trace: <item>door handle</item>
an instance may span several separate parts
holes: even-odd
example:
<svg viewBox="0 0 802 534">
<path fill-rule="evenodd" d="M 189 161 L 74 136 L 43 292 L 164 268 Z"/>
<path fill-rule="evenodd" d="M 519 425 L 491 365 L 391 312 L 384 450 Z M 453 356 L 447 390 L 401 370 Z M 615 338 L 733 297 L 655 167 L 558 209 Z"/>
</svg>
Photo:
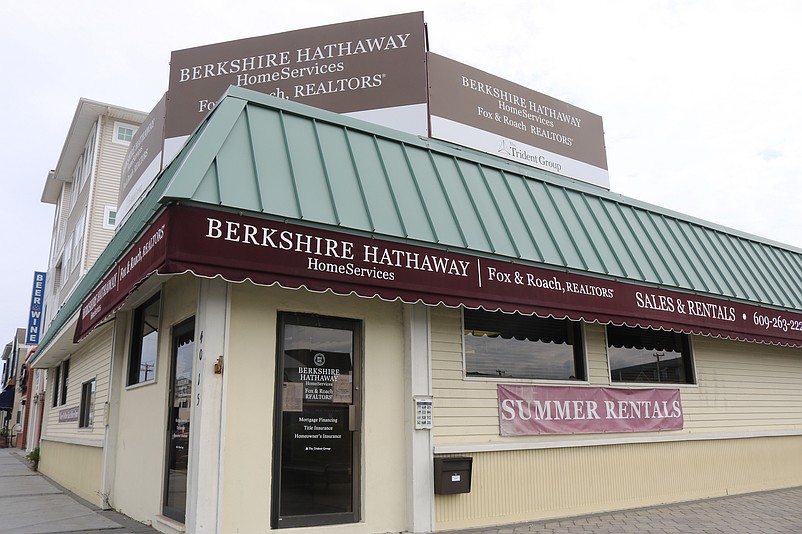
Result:
<svg viewBox="0 0 802 534">
<path fill-rule="evenodd" d="M 348 406 L 349 414 L 349 431 L 353 432 L 357 431 L 358 427 L 359 427 L 357 419 L 357 414 L 356 405 L 352 404 Z"/>
</svg>

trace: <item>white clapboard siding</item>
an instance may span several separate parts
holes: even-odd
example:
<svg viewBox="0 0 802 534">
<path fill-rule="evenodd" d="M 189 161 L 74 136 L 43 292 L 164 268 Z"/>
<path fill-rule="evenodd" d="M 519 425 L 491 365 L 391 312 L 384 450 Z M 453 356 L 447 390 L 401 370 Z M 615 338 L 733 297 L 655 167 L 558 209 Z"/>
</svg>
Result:
<svg viewBox="0 0 802 534">
<path fill-rule="evenodd" d="M 105 433 L 105 404 L 108 400 L 112 340 L 113 328 L 109 325 L 101 328 L 92 336 L 80 345 L 80 349 L 71 355 L 68 377 L 66 404 L 52 407 L 52 387 L 47 394 L 47 421 L 45 433 L 48 439 L 82 443 L 87 442 L 102 444 Z M 93 378 L 96 380 L 93 422 L 92 428 L 78 428 L 79 421 L 59 422 L 59 411 L 80 406 L 82 385 Z M 52 369 L 47 379 L 52 383 L 53 375 Z"/>
<path fill-rule="evenodd" d="M 112 142 L 114 131 L 115 119 L 106 117 L 103 121 L 100 143 L 97 155 L 97 165 L 91 203 L 93 207 L 89 223 L 89 235 L 86 259 L 86 269 L 90 268 L 97 259 L 113 236 L 115 230 L 103 228 L 105 206 L 117 207 L 118 201 L 121 169 L 129 146 Z"/>
</svg>

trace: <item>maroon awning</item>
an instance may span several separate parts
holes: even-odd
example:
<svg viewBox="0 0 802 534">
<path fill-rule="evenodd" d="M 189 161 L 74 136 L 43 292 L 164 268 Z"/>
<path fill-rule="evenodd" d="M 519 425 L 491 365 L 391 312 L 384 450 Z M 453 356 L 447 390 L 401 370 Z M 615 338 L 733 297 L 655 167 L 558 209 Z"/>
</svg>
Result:
<svg viewBox="0 0 802 534">
<path fill-rule="evenodd" d="M 647 327 L 735 339 L 802 347 L 802 314 L 667 289 L 531 266 L 509 261 L 343 233 L 265 219 L 184 206 L 171 206 L 121 261 L 82 308 L 75 339 L 82 337 L 113 311 L 148 273 L 175 274 L 189 271 L 204 277 L 220 276 L 234 282 L 249 280 L 257 284 L 323 291 L 434 305 L 462 306 L 614 324 Z"/>
</svg>

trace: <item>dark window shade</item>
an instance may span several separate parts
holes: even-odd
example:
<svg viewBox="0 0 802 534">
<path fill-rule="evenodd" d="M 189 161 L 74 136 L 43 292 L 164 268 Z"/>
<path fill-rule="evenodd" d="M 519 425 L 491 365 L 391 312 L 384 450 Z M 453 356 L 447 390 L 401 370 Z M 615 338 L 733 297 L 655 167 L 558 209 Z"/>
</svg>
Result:
<svg viewBox="0 0 802 534">
<path fill-rule="evenodd" d="M 586 375 L 581 325 L 572 321 L 487 311 L 465 309 L 464 314 L 464 339 L 466 374 L 470 376 L 557 380 L 586 380 Z"/>
</svg>

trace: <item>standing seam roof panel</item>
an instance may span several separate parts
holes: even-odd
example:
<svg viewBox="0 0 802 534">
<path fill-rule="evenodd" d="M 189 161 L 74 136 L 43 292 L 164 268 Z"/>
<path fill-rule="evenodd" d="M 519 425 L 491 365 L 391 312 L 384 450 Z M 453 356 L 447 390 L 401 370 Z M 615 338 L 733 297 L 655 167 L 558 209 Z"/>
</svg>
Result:
<svg viewBox="0 0 802 534">
<path fill-rule="evenodd" d="M 333 208 L 337 218 L 338 224 L 367 231 L 371 230 L 372 226 L 367 206 L 364 199 L 359 178 L 356 171 L 347 140 L 347 130 L 336 128 L 326 123 L 317 122 L 316 134 L 319 141 L 319 148 L 327 175 Z"/>
<path fill-rule="evenodd" d="M 612 250 L 617 252 L 619 261 L 623 267 L 622 275 L 630 278 L 634 277 L 646 280 L 646 276 L 640 264 L 634 254 L 636 248 L 633 243 L 628 242 L 622 230 L 624 225 L 620 211 L 617 203 L 607 202 L 597 198 L 596 200 L 605 216 L 606 233 Z M 637 276 L 633 275 L 637 272 Z"/>
<path fill-rule="evenodd" d="M 436 243 L 441 244 L 460 246 L 464 243 L 454 217 L 443 217 L 445 213 L 453 214 L 446 195 L 438 176 L 436 176 L 429 153 L 414 146 L 405 146 L 405 151 L 407 155 L 412 175 L 419 190 L 431 222 L 434 234 L 436 238 Z"/>
<path fill-rule="evenodd" d="M 593 222 L 593 225 L 586 225 L 590 230 L 594 240 L 598 241 L 598 247 L 603 257 L 609 275 L 617 277 L 625 277 L 629 276 L 628 271 L 620 255 L 616 253 L 617 247 L 612 243 L 618 236 L 612 227 L 609 215 L 602 202 L 597 198 L 586 195 L 582 195 L 582 199 L 584 206 Z M 614 270 L 611 265 L 615 265 Z"/>
<path fill-rule="evenodd" d="M 760 303 L 770 302 L 768 298 L 769 293 L 767 291 L 764 283 L 757 277 L 757 273 L 754 266 L 741 241 L 733 239 L 730 235 L 725 235 L 724 237 L 732 247 L 734 254 L 738 261 L 742 274 L 746 280 L 753 280 L 754 284 L 750 281 L 750 285 L 753 289 L 755 293 L 753 297 Z"/>
<path fill-rule="evenodd" d="M 581 227 L 588 246 L 592 249 L 600 271 L 608 275 L 621 276 L 620 265 L 608 245 L 609 243 L 599 222 L 592 210 L 585 194 L 563 190 L 571 204 L 573 213 Z"/>
<path fill-rule="evenodd" d="M 300 207 L 302 218 L 321 219 L 329 221 L 336 220 L 335 211 L 332 205 L 325 173 L 325 165 L 321 154 L 317 149 L 317 139 L 315 121 L 303 119 L 293 115 L 284 115 L 284 124 L 288 147 L 303 147 L 298 157 L 291 157 L 292 173 L 298 197 L 297 203 Z"/>
<path fill-rule="evenodd" d="M 426 241 L 434 240 L 430 219 L 409 167 L 404 147 L 395 143 L 390 143 L 376 137 L 377 148 L 380 152 L 389 188 L 392 191 L 399 217 L 404 230 L 403 237 Z"/>
<path fill-rule="evenodd" d="M 637 215 L 637 210 L 624 210 L 623 206 L 619 203 L 617 205 L 623 220 L 631 235 L 631 239 L 642 253 L 642 257 L 639 263 L 648 264 L 652 273 L 648 273 L 646 280 L 657 283 L 666 284 L 668 276 L 664 269 L 664 265 L 659 257 L 660 255 L 649 238 Z"/>
<path fill-rule="evenodd" d="M 494 200 L 504 219 L 505 226 L 509 232 L 511 240 L 520 258 L 528 258 L 543 262 L 543 254 L 538 245 L 537 240 L 527 222 L 520 204 L 513 191 L 513 186 L 510 180 L 515 178 L 509 176 L 502 171 L 480 165 L 480 169 L 487 185 L 490 190 L 494 191 Z"/>
<path fill-rule="evenodd" d="M 219 200 L 222 205 L 254 211 L 262 209 L 259 192 L 252 145 L 252 139 L 247 118 L 247 107 L 246 112 L 242 114 L 233 126 L 225 142 L 219 150 L 215 159 L 215 163 L 218 170 L 218 181 L 220 178 L 219 169 L 225 169 L 226 173 L 237 172 L 237 179 L 241 184 L 239 188 L 222 187 L 222 180 L 219 189 Z"/>
<path fill-rule="evenodd" d="M 506 176 L 491 169 L 487 169 L 479 164 L 476 168 L 488 195 L 498 216 L 498 221 L 503 229 L 505 242 L 511 249 L 508 255 L 518 257 L 540 257 L 539 253 L 532 245 L 532 237 L 529 233 L 528 229 L 523 223 L 521 213 L 512 195 Z M 523 237 L 529 237 L 529 239 L 516 239 L 516 235 Z M 523 252 L 522 248 L 527 250 Z"/>
<path fill-rule="evenodd" d="M 532 199 L 535 207 L 539 213 L 543 226 L 552 240 L 561 260 L 561 264 L 567 267 L 577 269 L 584 269 L 584 264 L 567 227 L 552 197 L 549 186 L 541 182 L 527 181 L 528 188 L 532 195 Z"/>
<path fill-rule="evenodd" d="M 726 264 L 728 268 L 733 274 L 733 276 L 738 283 L 744 295 L 755 295 L 757 291 L 748 278 L 744 274 L 740 267 L 741 260 L 732 246 L 726 235 L 717 232 L 713 234 L 721 245 L 719 249 L 727 254 L 730 259 Z"/>
<path fill-rule="evenodd" d="M 771 261 L 777 275 L 781 277 L 784 285 L 791 300 L 802 300 L 802 279 L 797 279 L 795 285 L 793 279 L 789 277 L 790 266 L 786 263 L 788 259 L 787 254 L 782 254 L 778 248 L 771 247 L 766 257 Z"/>
<path fill-rule="evenodd" d="M 683 275 L 680 284 L 689 287 L 704 287 L 707 291 L 712 287 L 709 278 L 705 278 L 695 265 L 704 249 L 697 244 L 689 247 L 680 243 L 677 239 L 673 228 L 676 226 L 676 222 L 660 214 L 649 214 L 650 220 L 655 226 L 673 262 L 671 266 L 672 272 Z"/>
<path fill-rule="evenodd" d="M 769 295 L 772 302 L 783 300 L 787 300 L 789 296 L 785 291 L 784 284 L 776 277 L 774 269 L 770 268 L 764 259 L 763 255 L 757 253 L 754 243 L 746 241 L 744 245 L 749 255 L 757 269 L 760 269 L 764 276 L 770 277 L 773 283 L 769 285 L 770 291 Z"/>
<path fill-rule="evenodd" d="M 736 277 L 733 273 L 726 256 L 727 250 L 722 250 L 716 246 L 713 240 L 714 232 L 704 232 L 697 225 L 691 224 L 687 224 L 688 231 L 696 240 L 701 248 L 707 251 L 711 258 L 711 263 L 710 268 L 715 270 L 721 282 L 719 287 L 726 288 L 725 294 L 732 295 L 743 298 L 746 298 L 746 293 Z"/>
<path fill-rule="evenodd" d="M 712 245 L 710 234 L 709 232 L 700 232 L 698 227 L 680 221 L 676 221 L 675 226 L 685 242 L 695 241 L 697 257 L 688 259 L 695 271 L 701 275 L 702 270 L 706 272 L 713 284 L 715 284 L 715 290 L 720 293 L 725 293 L 734 294 L 735 291 L 721 267 L 724 262 L 721 251 Z M 706 259 L 700 255 L 703 253 L 706 255 Z M 679 237 L 677 239 L 678 243 L 682 242 Z"/>
<path fill-rule="evenodd" d="M 373 136 L 366 135 L 361 132 L 349 131 L 348 140 L 354 156 L 354 163 L 364 196 L 364 200 L 374 231 L 389 235 L 405 235 L 405 229 L 391 188 L 386 176 L 385 167 Z"/>
<path fill-rule="evenodd" d="M 501 254 L 510 257 L 519 258 L 519 252 L 512 239 L 502 212 L 482 170 L 481 167 L 462 164 L 459 160 L 455 160 L 456 167 L 465 185 L 472 205 L 490 248 L 490 252 Z"/>
<path fill-rule="evenodd" d="M 255 152 L 253 156 L 257 173 L 258 188 L 260 192 L 260 204 L 263 212 L 291 218 L 300 218 L 300 212 L 294 180 L 286 178 L 293 175 L 292 162 L 284 130 L 282 113 L 277 110 L 248 106 L 250 122 L 253 126 L 251 133 L 251 142 Z M 284 180 L 276 180 L 274 176 L 284 176 Z"/>
</svg>

